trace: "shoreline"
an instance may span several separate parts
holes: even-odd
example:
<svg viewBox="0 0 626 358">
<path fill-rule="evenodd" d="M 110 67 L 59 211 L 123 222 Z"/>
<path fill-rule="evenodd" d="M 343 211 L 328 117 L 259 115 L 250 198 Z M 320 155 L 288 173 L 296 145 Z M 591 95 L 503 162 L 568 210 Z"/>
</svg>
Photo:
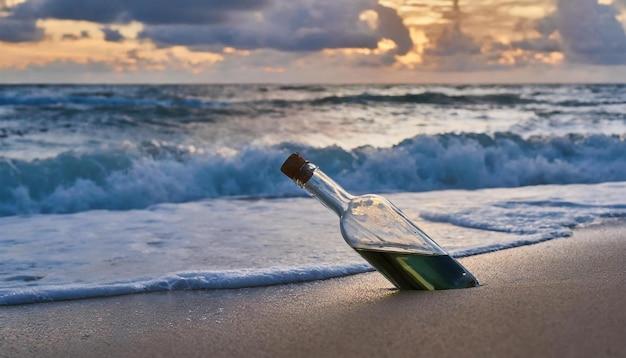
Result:
<svg viewBox="0 0 626 358">
<path fill-rule="evenodd" d="M 90 299 L 0 307 L 0 357 L 59 356 L 209 356 L 213 357 L 340 356 L 448 357 L 554 356 L 575 357 L 626 357 L 626 308 L 622 305 L 626 292 L 626 224 L 621 222 L 574 230 L 573 236 L 459 259 L 481 282 L 481 286 L 471 289 L 431 292 L 423 291 L 398 291 L 377 272 L 318 281 L 264 287 L 221 290 L 160 292 Z"/>
</svg>

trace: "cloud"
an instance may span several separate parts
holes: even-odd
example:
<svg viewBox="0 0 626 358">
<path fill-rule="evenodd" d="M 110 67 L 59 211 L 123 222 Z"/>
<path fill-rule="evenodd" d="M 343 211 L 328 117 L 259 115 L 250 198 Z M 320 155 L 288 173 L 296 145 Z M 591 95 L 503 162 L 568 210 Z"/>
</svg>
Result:
<svg viewBox="0 0 626 358">
<path fill-rule="evenodd" d="M 22 20 L 0 17 L 0 41 L 5 42 L 33 42 L 42 40 L 44 35 L 43 30 L 37 27 L 34 21 Z"/>
<path fill-rule="evenodd" d="M 21 19 L 45 19 L 50 18 L 72 20 L 81 20 L 104 23 L 109 23 L 121 21 L 124 13 L 123 1 L 119 0 L 98 1 L 96 0 L 29 0 L 29 1 L 19 4 L 11 9 L 11 17 Z"/>
<path fill-rule="evenodd" d="M 471 55 L 480 54 L 480 47 L 471 36 L 467 35 L 461 31 L 459 27 L 455 26 L 454 27 L 443 30 L 441 34 L 434 39 L 432 47 L 425 49 L 425 55 L 430 56 L 450 56 L 462 54 Z"/>
<path fill-rule="evenodd" d="M 160 68 L 161 59 L 151 65 L 149 53 L 142 52 L 140 57 L 131 50 L 144 44 L 155 45 L 155 51 L 167 51 L 184 47 L 197 57 L 199 53 L 211 53 L 225 56 L 224 62 L 202 60 L 214 67 L 285 68 L 286 73 L 300 66 L 314 68 L 316 60 L 323 64 L 350 69 L 376 67 L 430 71 L 490 71 L 515 67 L 554 68 L 565 61 L 574 64 L 612 65 L 626 64 L 626 13 L 622 12 L 621 23 L 616 17 L 618 8 L 626 10 L 626 0 L 615 0 L 609 5 L 598 4 L 598 0 L 486 0 L 478 2 L 443 0 L 433 2 L 406 0 L 390 0 L 382 2 L 398 9 L 380 5 L 378 0 L 51 0 L 0 1 L 0 42 L 35 42 L 48 39 L 32 46 L 47 44 L 52 48 L 57 40 L 76 40 L 90 37 L 79 34 L 80 29 L 90 28 L 91 40 L 103 48 L 124 47 L 125 52 L 116 59 L 116 68 Z M 86 41 L 76 41 L 68 52 L 74 53 L 77 46 L 88 45 Z M 134 31 L 126 31 L 125 23 L 134 26 Z M 254 62 L 262 59 L 263 65 L 254 66 Z M 108 55 L 102 55 L 98 60 L 105 61 Z M 545 17 L 547 9 L 556 9 Z M 105 46 L 98 29 L 104 34 Z M 60 25 L 50 25 L 57 20 Z"/>
<path fill-rule="evenodd" d="M 397 55 L 405 55 L 413 46 L 409 31 L 396 11 L 396 10 L 379 5 L 375 9 L 378 15 L 378 30 L 381 37 L 390 39 L 390 40 L 394 41 L 397 46 Z"/>
<path fill-rule="evenodd" d="M 145 25 L 140 37 L 152 40 L 161 47 L 178 46 L 189 46 L 199 49 L 215 47 L 231 47 L 239 49 L 273 49 L 283 51 L 316 51 L 328 48 L 375 48 L 381 39 L 388 38 L 396 42 L 398 55 L 406 54 L 413 45 L 407 29 L 395 10 L 379 5 L 376 0 L 359 1 L 349 0 L 310 0 L 288 1 L 253 0 L 214 0 L 210 1 L 188 0 L 106 0 L 31 0 L 20 4 L 11 9 L 11 18 L 25 20 L 48 19 L 83 20 L 107 25 L 136 21 Z M 374 10 L 378 16 L 377 28 L 373 29 L 358 18 L 364 10 Z M 121 40 L 109 28 L 105 34 L 108 40 Z"/>
<path fill-rule="evenodd" d="M 614 6 L 600 4 L 595 0 L 558 0 L 556 14 L 558 21 L 558 29 L 563 41 L 569 59 L 574 62 L 601 65 L 611 65 L 626 64 L 626 34 L 620 22 L 616 18 L 617 12 Z"/>
<path fill-rule="evenodd" d="M 528 31 L 534 32 L 540 36 L 526 37 L 525 38 L 511 43 L 512 48 L 535 53 L 542 53 L 563 52 L 563 47 L 562 40 L 555 35 L 559 30 L 558 17 L 554 14 L 532 21 L 522 20 L 519 20 L 515 27 L 516 32 L 525 33 Z"/>
<path fill-rule="evenodd" d="M 540 34 L 544 37 L 549 37 L 559 29 L 558 17 L 556 12 L 545 17 L 537 19 L 533 24 L 533 28 Z"/>
<path fill-rule="evenodd" d="M 151 39 L 161 46 L 184 45 L 198 48 L 204 46 L 223 46 L 251 50 L 264 48 L 285 51 L 316 51 L 324 49 L 347 48 L 365 48 L 374 49 L 382 38 L 389 38 L 397 44 L 399 54 L 404 54 L 411 48 L 412 44 L 408 31 L 395 10 L 381 6 L 374 1 L 305 0 L 295 2 L 276 2 L 274 6 L 266 8 L 259 12 L 238 13 L 224 23 L 204 25 L 147 25 L 140 36 Z M 378 15 L 378 27 L 374 30 L 358 18 L 364 10 L 375 10 Z"/>
<path fill-rule="evenodd" d="M 511 46 L 514 48 L 519 49 L 526 51 L 530 51 L 536 53 L 545 53 L 558 52 L 562 51 L 562 46 L 560 42 L 555 39 L 544 37 L 540 37 L 538 38 L 534 38 L 511 42 Z"/>
<path fill-rule="evenodd" d="M 434 28 L 439 28 L 439 32 L 430 36 L 430 44 L 424 49 L 423 56 L 425 66 L 432 69 L 442 70 L 465 71 L 472 70 L 485 67 L 485 58 L 480 58 L 481 52 L 481 46 L 474 38 L 463 31 L 461 25 L 468 15 L 460 11 L 458 0 L 454 0 L 452 11 L 444 10 L 442 14 L 449 22 L 442 27 L 438 26 L 431 26 Z"/>
<path fill-rule="evenodd" d="M 107 27 L 106 27 L 101 28 L 105 36 L 104 39 L 108 42 L 121 42 L 125 39 L 123 35 L 117 30 Z"/>
<path fill-rule="evenodd" d="M 599 4 L 597 0 L 554 0 L 555 10 L 544 17 L 533 15 L 545 9 L 548 1 L 513 1 L 486 3 L 477 6 L 466 1 L 461 2 L 470 12 L 461 11 L 458 0 L 451 0 L 446 9 L 442 8 L 436 11 L 448 23 L 434 22 L 422 28 L 429 40 L 422 54 L 422 69 L 469 71 L 532 66 L 552 66 L 565 61 L 576 64 L 609 65 L 626 64 L 626 36 L 623 26 L 616 17 L 619 13 L 617 7 L 625 8 L 626 0 L 616 0 L 610 5 Z M 511 15 L 511 9 L 516 9 L 522 15 Z M 487 22 L 489 27 L 483 26 Z"/>
<path fill-rule="evenodd" d="M 231 12 L 257 10 L 262 8 L 268 4 L 269 0 L 213 0 L 209 1 L 189 0 L 99 0 L 31 0 L 16 6 L 13 10 L 13 16 L 18 18 L 37 19 L 50 18 L 72 20 L 82 20 L 106 24 L 115 23 L 127 23 L 134 20 L 147 24 L 196 24 L 219 23 L 227 20 Z"/>
</svg>

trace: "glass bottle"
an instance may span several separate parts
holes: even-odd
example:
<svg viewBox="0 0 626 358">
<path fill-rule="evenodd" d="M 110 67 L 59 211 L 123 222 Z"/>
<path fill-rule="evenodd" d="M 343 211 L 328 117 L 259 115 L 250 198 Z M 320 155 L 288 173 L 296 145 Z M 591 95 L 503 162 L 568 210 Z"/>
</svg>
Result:
<svg viewBox="0 0 626 358">
<path fill-rule="evenodd" d="M 313 164 L 306 160 L 298 153 L 294 153 L 282 164 L 281 171 L 340 217 L 340 229 L 345 241 L 391 282 L 398 288 L 404 290 L 435 290 L 465 288 L 477 286 L 478 282 L 471 273 L 430 238 L 389 201 L 381 196 L 370 194 L 358 196 L 351 195 Z"/>
</svg>

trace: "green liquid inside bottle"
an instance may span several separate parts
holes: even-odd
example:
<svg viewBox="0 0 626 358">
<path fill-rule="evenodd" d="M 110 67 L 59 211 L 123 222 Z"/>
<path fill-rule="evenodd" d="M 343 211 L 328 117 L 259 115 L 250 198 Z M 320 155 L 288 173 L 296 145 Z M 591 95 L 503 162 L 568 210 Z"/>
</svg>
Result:
<svg viewBox="0 0 626 358">
<path fill-rule="evenodd" d="M 477 280 L 460 266 L 455 259 L 448 255 L 429 255 L 371 250 L 356 249 L 363 257 L 399 289 L 408 290 L 435 290 L 454 289 L 474 287 L 478 285 Z"/>
</svg>

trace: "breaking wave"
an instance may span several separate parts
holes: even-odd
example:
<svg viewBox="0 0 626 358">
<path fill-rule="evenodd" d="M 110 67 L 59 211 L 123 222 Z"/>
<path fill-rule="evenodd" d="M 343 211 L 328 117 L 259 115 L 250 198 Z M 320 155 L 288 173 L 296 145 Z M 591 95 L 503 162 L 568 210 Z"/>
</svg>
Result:
<svg viewBox="0 0 626 358">
<path fill-rule="evenodd" d="M 51 158 L 28 161 L 0 157 L 0 216 L 40 213 L 68 213 L 96 209 L 129 210 L 166 202 L 185 202 L 207 198 L 228 197 L 286 197 L 304 194 L 278 171 L 283 160 L 293 151 L 299 151 L 349 190 L 355 192 L 415 192 L 448 189 L 471 189 L 552 184 L 585 184 L 626 180 L 626 142 L 623 137 L 603 135 L 523 138 L 509 133 L 491 134 L 447 134 L 430 136 L 422 135 L 406 140 L 391 148 L 360 147 L 349 151 L 338 147 L 315 148 L 288 143 L 276 146 L 244 148 L 226 155 L 222 152 L 195 151 L 148 142 L 131 149 L 121 149 L 88 153 L 66 152 Z"/>
</svg>

